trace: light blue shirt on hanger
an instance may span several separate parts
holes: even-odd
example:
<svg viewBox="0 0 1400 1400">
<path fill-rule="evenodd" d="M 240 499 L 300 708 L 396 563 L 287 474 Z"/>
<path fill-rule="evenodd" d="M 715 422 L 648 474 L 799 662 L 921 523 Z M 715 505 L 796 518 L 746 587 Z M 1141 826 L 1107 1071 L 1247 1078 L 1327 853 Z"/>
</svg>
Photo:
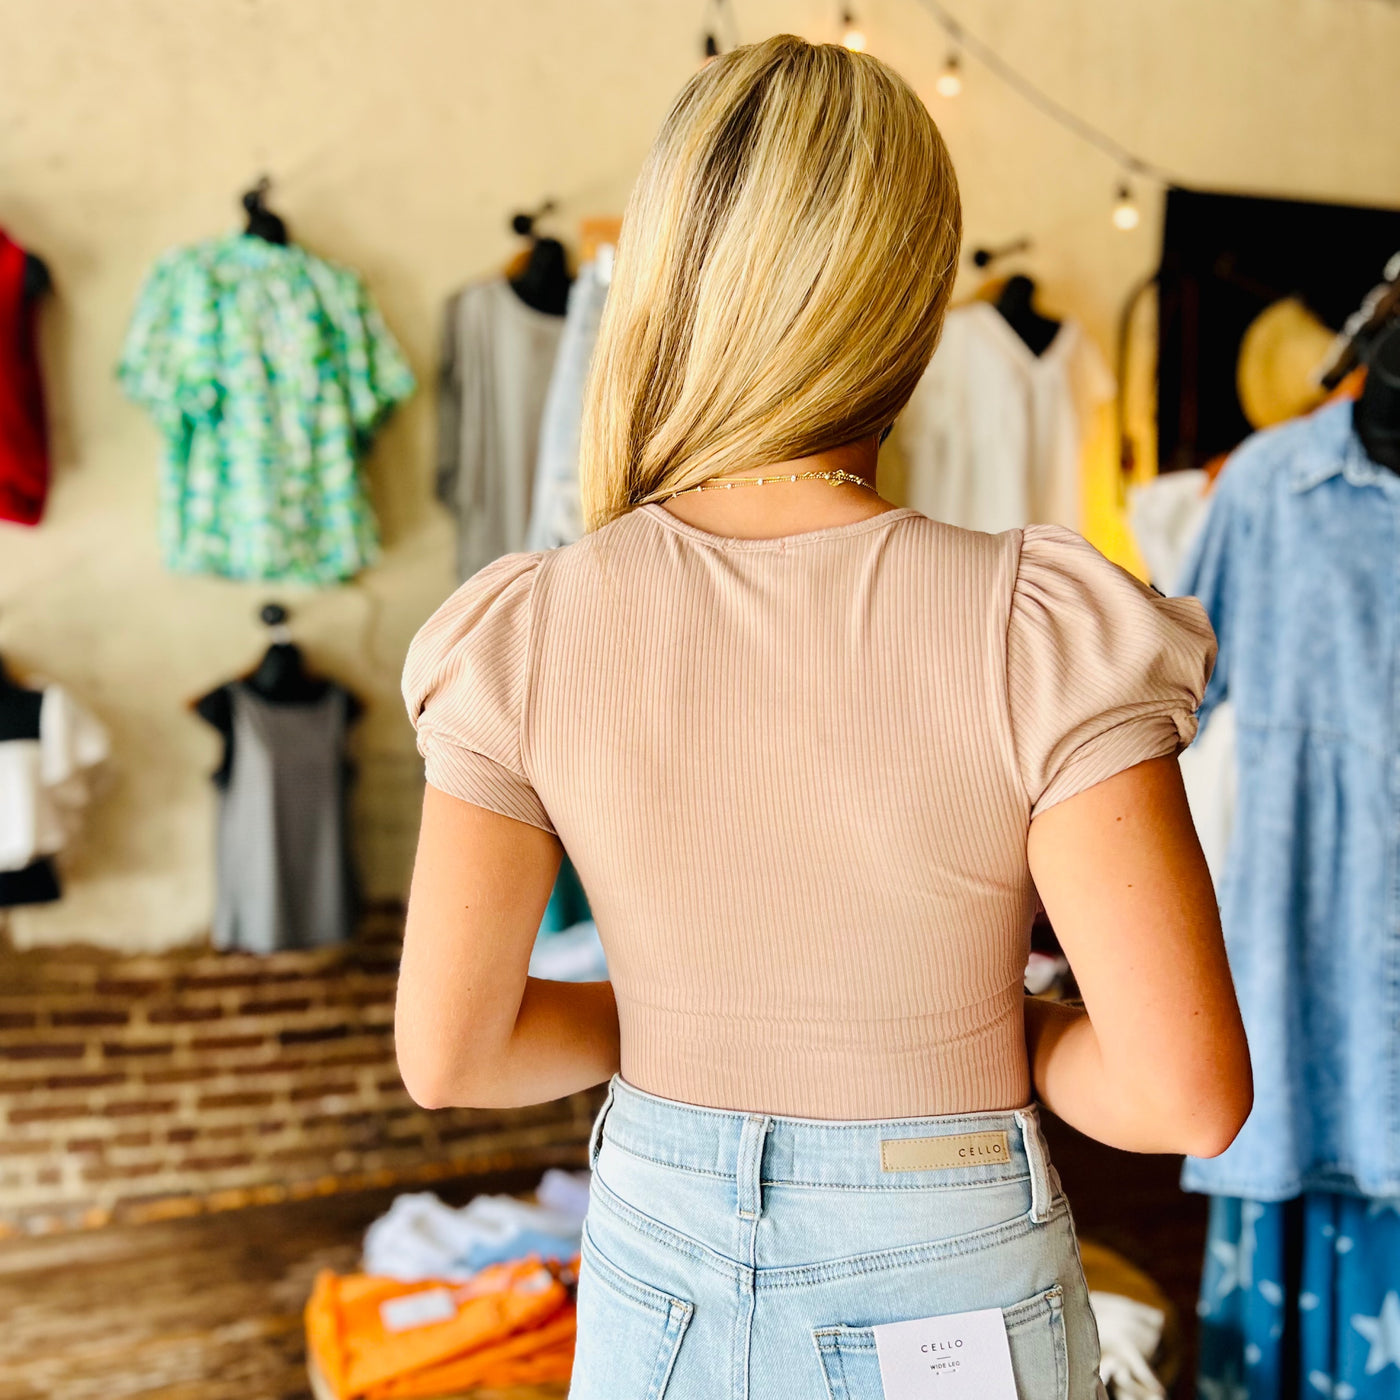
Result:
<svg viewBox="0 0 1400 1400">
<path fill-rule="evenodd" d="M 1255 1084 L 1255 1108 L 1235 1143 L 1217 1159 L 1187 1159 L 1182 1180 L 1188 1190 L 1277 1202 L 1316 1189 L 1400 1196 L 1400 477 L 1369 460 L 1352 426 L 1352 403 L 1339 400 L 1303 418 L 1256 435 L 1235 453 L 1216 487 L 1216 499 L 1175 591 L 1200 597 L 1220 640 L 1219 658 L 1199 714 L 1204 731 L 1221 700 L 1231 698 L 1237 725 L 1239 801 L 1219 895 L 1228 951 L 1251 1049 Z"/>
</svg>

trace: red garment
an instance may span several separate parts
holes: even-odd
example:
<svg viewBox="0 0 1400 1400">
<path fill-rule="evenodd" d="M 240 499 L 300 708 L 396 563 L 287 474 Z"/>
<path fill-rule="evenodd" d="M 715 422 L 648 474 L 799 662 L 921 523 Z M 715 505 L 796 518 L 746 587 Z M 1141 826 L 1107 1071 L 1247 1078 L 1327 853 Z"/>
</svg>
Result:
<svg viewBox="0 0 1400 1400">
<path fill-rule="evenodd" d="M 25 295 L 26 253 L 0 229 L 0 519 L 28 525 L 37 524 L 43 512 L 50 474 L 46 418 L 37 354 L 35 303 Z"/>
</svg>

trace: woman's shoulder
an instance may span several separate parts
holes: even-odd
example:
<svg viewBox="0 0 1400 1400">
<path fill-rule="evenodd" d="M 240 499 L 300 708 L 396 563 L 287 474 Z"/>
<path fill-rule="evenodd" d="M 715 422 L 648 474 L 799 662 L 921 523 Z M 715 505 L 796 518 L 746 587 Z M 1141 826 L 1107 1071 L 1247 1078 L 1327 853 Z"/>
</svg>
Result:
<svg viewBox="0 0 1400 1400">
<path fill-rule="evenodd" d="M 1109 559 L 1081 536 L 1059 526 L 1032 526 L 1022 533 L 1007 630 L 1007 684 L 1019 761 L 1031 800 L 1037 811 L 1144 759 L 1179 751 L 1195 734 L 1195 718 L 1216 658 L 1216 637 L 1198 599 L 1166 597 Z"/>
<path fill-rule="evenodd" d="M 490 614 L 499 622 L 505 615 L 516 616 L 527 608 L 544 556 L 542 551 L 527 552 L 523 551 L 499 556 L 459 584 L 434 612 L 423 630 L 445 630 L 458 631 L 475 626 Z"/>
<path fill-rule="evenodd" d="M 509 674 L 519 670 L 531 628 L 534 588 L 544 556 L 543 552 L 517 552 L 498 557 L 461 583 L 419 628 L 409 645 L 401 683 L 410 712 L 416 719 L 430 693 L 469 673 L 481 679 L 494 673 Z"/>
<path fill-rule="evenodd" d="M 992 534 L 951 524 L 910 508 L 898 523 L 893 535 L 909 568 L 927 571 L 941 589 L 956 597 L 961 605 L 990 607 L 995 613 L 1003 613 L 1010 607 L 1025 538 L 1031 531 L 1015 528 Z"/>
<path fill-rule="evenodd" d="M 1215 657 L 1215 634 L 1198 599 L 1167 596 L 1111 560 L 1081 535 L 1058 525 L 1032 525 L 1021 531 L 1010 611 L 1012 636 L 1039 637 L 1041 645 L 1077 652 L 1108 648 L 1110 641 L 1123 652 L 1170 653 L 1194 671 L 1203 664 L 1207 673 Z M 1105 650 L 1103 663 L 1110 666 L 1115 658 Z"/>
</svg>

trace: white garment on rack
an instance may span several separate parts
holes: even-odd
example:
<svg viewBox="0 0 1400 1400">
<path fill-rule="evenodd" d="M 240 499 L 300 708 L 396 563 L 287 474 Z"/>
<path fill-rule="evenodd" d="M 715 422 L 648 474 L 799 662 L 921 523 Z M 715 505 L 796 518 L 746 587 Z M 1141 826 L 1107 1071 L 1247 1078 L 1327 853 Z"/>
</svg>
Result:
<svg viewBox="0 0 1400 1400">
<path fill-rule="evenodd" d="M 906 503 L 930 517 L 962 527 L 993 533 L 1034 523 L 1052 523 L 1080 529 L 1080 467 L 1087 426 L 1096 407 L 1114 396 L 1116 381 L 1093 341 L 1075 320 L 1064 320 L 1044 354 L 1036 355 L 990 302 L 973 301 L 948 313 L 941 342 L 896 429 L 907 466 Z"/>
<path fill-rule="evenodd" d="M 1209 508 L 1210 477 L 1203 469 L 1168 472 L 1129 489 L 1127 512 L 1129 527 L 1147 568 L 1150 581 L 1162 591 L 1170 593 L 1183 568 L 1191 547 L 1204 524 Z"/>
<path fill-rule="evenodd" d="M 1127 1296 L 1094 1290 L 1089 1294 L 1100 1338 L 1100 1377 L 1115 1400 L 1161 1400 L 1166 1391 L 1150 1364 L 1160 1345 L 1166 1319 L 1162 1310 Z"/>
<path fill-rule="evenodd" d="M 580 493 L 579 458 L 584 390 L 605 304 L 611 270 L 611 255 L 600 250 L 599 258 L 583 265 L 569 291 L 566 316 L 543 408 L 530 523 L 524 548 L 531 552 L 573 543 L 584 534 Z"/>
<path fill-rule="evenodd" d="M 0 741 L 0 871 L 22 870 L 42 857 L 57 853 L 74 837 L 89 796 L 93 770 L 109 756 L 108 732 L 61 687 L 52 684 L 43 688 L 39 716 L 39 738 Z"/>
<path fill-rule="evenodd" d="M 1179 760 L 1186 797 L 1215 888 L 1219 892 L 1224 878 L 1235 818 L 1238 785 L 1236 727 L 1233 702 L 1226 698 L 1214 707 L 1195 741 Z"/>
<path fill-rule="evenodd" d="M 1130 490 L 1127 519 L 1152 581 L 1165 593 L 1176 593 L 1175 585 L 1210 510 L 1210 477 L 1203 469 L 1166 473 Z M 1237 791 L 1235 716 L 1232 701 L 1227 698 L 1216 705 L 1193 743 L 1179 758 L 1184 787 L 1196 829 L 1216 890 L 1221 888 L 1234 821 Z"/>
</svg>

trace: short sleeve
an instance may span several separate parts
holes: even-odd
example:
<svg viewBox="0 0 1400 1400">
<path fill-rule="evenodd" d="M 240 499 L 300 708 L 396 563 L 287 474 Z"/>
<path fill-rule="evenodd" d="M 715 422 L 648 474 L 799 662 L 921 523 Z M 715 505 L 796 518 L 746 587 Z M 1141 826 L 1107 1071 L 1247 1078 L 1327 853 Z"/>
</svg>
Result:
<svg viewBox="0 0 1400 1400">
<path fill-rule="evenodd" d="M 65 843 L 72 840 L 78 831 L 83 809 L 91 799 L 95 771 L 110 757 L 110 739 L 103 725 L 59 686 L 51 685 L 44 689 L 39 721 L 40 777 L 53 816 Z"/>
<path fill-rule="evenodd" d="M 110 754 L 109 736 L 101 723 L 60 687 L 55 685 L 45 688 L 40 711 L 40 744 L 41 778 L 46 787 L 57 787 L 107 760 Z"/>
<path fill-rule="evenodd" d="M 347 345 L 346 361 L 351 412 L 355 426 L 365 443 L 392 410 L 411 396 L 416 388 L 415 378 L 401 349 L 389 330 L 363 281 L 351 274 L 353 310 L 348 324 L 343 329 Z"/>
<path fill-rule="evenodd" d="M 128 398 L 148 411 L 160 429 L 170 436 L 182 431 L 184 418 L 207 423 L 217 418 L 220 398 L 214 359 L 216 313 L 213 295 L 198 249 L 170 251 L 159 258 L 143 282 L 124 340 L 116 370 L 117 378 Z"/>
<path fill-rule="evenodd" d="M 1015 749 L 1032 816 L 1140 762 L 1180 752 L 1196 736 L 1196 715 L 1216 658 L 1216 639 L 1201 603 L 1191 598 L 1166 598 L 1108 560 L 1081 537 L 1059 526 L 1034 526 L 1025 530 L 1011 604 L 1007 640 L 1008 692 Z"/>
<path fill-rule="evenodd" d="M 533 591 L 541 555 L 515 552 L 498 558 L 465 581 L 420 629 L 410 645 L 401 687 L 430 785 L 452 796 L 551 832 L 555 829 L 524 771 L 521 737 L 529 658 Z"/>
</svg>

